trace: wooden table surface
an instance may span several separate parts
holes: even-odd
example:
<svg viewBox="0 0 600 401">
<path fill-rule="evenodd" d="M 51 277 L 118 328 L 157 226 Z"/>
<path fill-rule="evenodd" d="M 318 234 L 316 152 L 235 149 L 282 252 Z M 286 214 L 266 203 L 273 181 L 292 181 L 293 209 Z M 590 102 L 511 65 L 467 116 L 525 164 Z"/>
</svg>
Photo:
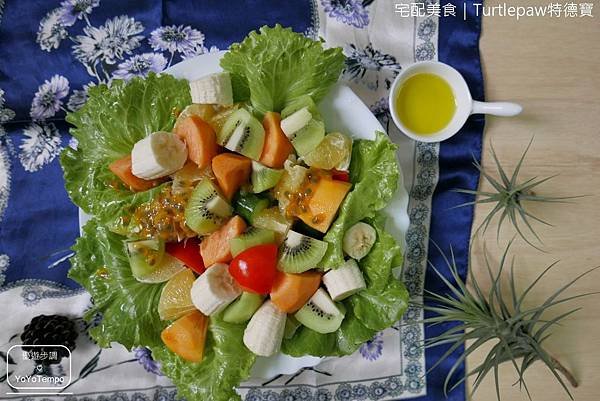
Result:
<svg viewBox="0 0 600 401">
<path fill-rule="evenodd" d="M 517 240 L 512 252 L 517 258 L 516 279 L 522 289 L 551 262 L 560 260 L 559 266 L 541 283 L 538 291 L 529 299 L 532 306 L 579 273 L 600 264 L 600 93 L 600 4 L 596 3 L 594 18 L 561 19 L 541 18 L 525 18 L 518 21 L 510 18 L 484 17 L 481 44 L 487 100 L 512 100 L 524 105 L 522 116 L 510 119 L 488 117 L 485 135 L 484 167 L 489 170 L 494 169 L 489 147 L 492 141 L 500 159 L 511 172 L 530 139 L 536 135 L 522 172 L 522 178 L 561 174 L 539 188 L 539 193 L 557 196 L 590 195 L 571 204 L 542 204 L 529 206 L 531 211 L 556 226 L 552 227 L 536 226 L 548 253 L 542 253 Z M 575 399 L 581 401 L 600 400 L 600 295 L 573 302 L 572 306 L 584 306 L 582 310 L 564 323 L 547 342 L 546 348 L 578 377 L 580 386 L 572 391 Z M 569 400 L 548 370 L 539 361 L 527 371 L 526 378 L 534 400 Z M 516 379 L 512 365 L 506 364 L 500 369 L 502 400 L 527 400 L 527 396 L 512 385 Z M 493 229 L 485 235 L 486 245 L 495 260 L 515 231 L 506 227 L 499 246 Z M 600 290 L 600 269 L 573 287 L 569 294 Z M 492 373 L 473 396 L 473 400 L 496 400 Z M 475 244 L 471 262 L 475 277 L 483 277 L 482 240 Z M 473 367 L 484 359 L 485 354 L 482 350 L 468 359 L 468 366 Z M 477 206 L 475 224 L 479 224 L 491 208 Z M 544 0 L 520 0 L 512 5 L 542 5 Z M 567 310 L 566 306 L 556 308 L 554 315 Z M 501 4 L 490 0 L 485 5 Z"/>
</svg>

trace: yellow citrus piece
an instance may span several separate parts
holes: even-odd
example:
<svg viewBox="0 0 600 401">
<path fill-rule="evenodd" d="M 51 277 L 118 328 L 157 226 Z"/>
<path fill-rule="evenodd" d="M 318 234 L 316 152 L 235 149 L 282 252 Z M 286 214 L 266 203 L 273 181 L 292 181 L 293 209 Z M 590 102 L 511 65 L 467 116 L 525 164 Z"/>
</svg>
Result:
<svg viewBox="0 0 600 401">
<path fill-rule="evenodd" d="M 203 120 L 207 122 L 215 115 L 215 110 L 213 105 L 205 104 L 191 104 L 184 108 L 177 118 L 173 131 L 175 132 L 178 124 L 184 120 L 188 117 L 195 115 L 199 117 Z"/>
<path fill-rule="evenodd" d="M 196 277 L 191 270 L 187 269 L 181 271 L 171 278 L 163 288 L 159 302 L 158 311 L 161 320 L 173 320 L 178 318 L 195 309 L 191 297 L 191 289 Z"/>
<path fill-rule="evenodd" d="M 152 272 L 145 275 L 141 277 L 136 277 L 138 281 L 146 283 L 161 283 L 167 281 L 180 272 L 187 268 L 182 262 L 168 254 L 164 254 L 164 255 L 160 263 Z"/>
<path fill-rule="evenodd" d="M 305 163 L 310 166 L 327 170 L 336 169 L 347 169 L 348 162 L 351 155 L 352 145 L 351 139 L 345 135 L 337 132 L 326 135 L 325 137 L 315 149 L 303 158 Z"/>
<path fill-rule="evenodd" d="M 292 224 L 292 221 L 284 217 L 277 206 L 275 206 L 258 212 L 253 221 L 253 225 L 259 228 L 262 228 L 274 231 L 277 244 L 282 243 L 286 235 Z"/>
</svg>

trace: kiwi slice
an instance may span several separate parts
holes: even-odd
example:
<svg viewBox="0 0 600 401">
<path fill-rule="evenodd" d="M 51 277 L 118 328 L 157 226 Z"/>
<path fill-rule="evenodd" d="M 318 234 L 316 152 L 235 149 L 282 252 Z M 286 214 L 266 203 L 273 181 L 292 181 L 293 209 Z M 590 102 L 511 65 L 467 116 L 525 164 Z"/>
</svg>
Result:
<svg viewBox="0 0 600 401">
<path fill-rule="evenodd" d="M 237 152 L 253 160 L 258 160 L 262 153 L 265 137 L 265 132 L 261 123 L 256 118 L 252 117 L 245 125 L 240 125 L 235 129 L 225 145 L 226 148 L 232 151 Z"/>
<path fill-rule="evenodd" d="M 279 268 L 287 273 L 300 273 L 317 267 L 317 265 L 323 257 L 327 249 L 327 243 L 301 234 L 297 232 L 289 230 L 284 241 L 280 247 Z"/>
<path fill-rule="evenodd" d="M 145 240 L 127 241 L 126 243 L 127 253 L 133 276 L 137 278 L 148 276 L 155 270 L 162 260 L 165 252 L 165 242 L 158 239 L 149 239 Z"/>
<path fill-rule="evenodd" d="M 323 334 L 335 332 L 340 326 L 345 316 L 345 310 L 341 305 L 333 302 L 325 290 L 320 287 L 309 300 L 294 316 L 299 322 L 310 329 Z"/>
<path fill-rule="evenodd" d="M 227 119 L 222 127 L 217 134 L 217 141 L 219 145 L 224 146 L 230 138 L 234 132 L 236 128 L 241 126 L 245 126 L 252 117 L 252 116 L 247 110 L 243 109 L 239 109 L 230 115 Z"/>
<path fill-rule="evenodd" d="M 309 95 L 304 95 L 287 104 L 281 112 L 281 119 L 284 119 L 289 116 L 303 108 L 307 107 L 308 111 L 312 114 L 313 118 L 320 120 L 321 117 L 316 105 L 312 99 Z"/>
<path fill-rule="evenodd" d="M 291 139 L 292 144 L 299 156 L 303 156 L 314 150 L 321 142 L 325 136 L 325 127 L 323 122 L 313 118 L 307 125 L 295 133 Z"/>
<path fill-rule="evenodd" d="M 232 256 L 234 257 L 247 249 L 255 246 L 264 244 L 275 243 L 275 233 L 271 230 L 251 226 L 243 233 L 239 236 L 231 239 L 229 242 Z"/>
<path fill-rule="evenodd" d="M 301 323 L 292 315 L 288 315 L 287 318 L 284 330 L 284 338 L 287 339 L 291 339 L 294 335 L 297 330 L 301 325 Z"/>
<path fill-rule="evenodd" d="M 254 193 L 259 193 L 269 189 L 275 187 L 283 175 L 284 170 L 279 170 L 270 168 L 263 165 L 255 161 L 252 161 L 252 172 L 251 177 L 252 189 Z"/>
<path fill-rule="evenodd" d="M 208 234 L 218 229 L 225 221 L 225 216 L 221 216 L 209 209 L 208 204 L 213 204 L 215 198 L 221 197 L 216 188 L 208 178 L 203 178 L 193 191 L 187 203 L 184 214 L 187 226 L 200 235 Z"/>
<path fill-rule="evenodd" d="M 243 292 L 239 298 L 226 308 L 223 315 L 223 321 L 231 323 L 242 323 L 247 322 L 262 304 L 265 297 L 259 294 L 248 292 Z"/>
</svg>

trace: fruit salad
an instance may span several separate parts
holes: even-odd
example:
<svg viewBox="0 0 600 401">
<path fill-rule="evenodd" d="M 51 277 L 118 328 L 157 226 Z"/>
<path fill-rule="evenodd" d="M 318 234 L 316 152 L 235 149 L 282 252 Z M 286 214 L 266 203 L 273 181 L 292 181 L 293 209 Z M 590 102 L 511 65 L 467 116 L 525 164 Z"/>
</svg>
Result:
<svg viewBox="0 0 600 401">
<path fill-rule="evenodd" d="M 224 322 L 247 324 L 243 336 L 244 345 L 257 356 L 270 356 L 280 350 L 288 317 L 296 324 L 288 323 L 287 335 L 292 336 L 299 323 L 319 333 L 334 333 L 344 321 L 345 310 L 340 301 L 367 287 L 357 262 L 368 254 L 377 239 L 375 229 L 364 221 L 355 224 L 344 233 L 343 248 L 348 258 L 342 266 L 324 273 L 320 265 L 328 244 L 322 241 L 352 185 L 348 171 L 351 159 L 352 139 L 340 132 L 326 133 L 325 125 L 314 101 L 307 94 L 283 108 L 282 112 L 268 111 L 260 122 L 245 103 L 233 104 L 231 81 L 229 73 L 216 73 L 189 83 L 191 99 L 208 103 L 194 103 L 186 107 L 177 118 L 172 132 L 154 132 L 135 143 L 131 153 L 111 163 L 108 168 L 133 192 L 164 182 L 164 192 L 154 201 L 138 206 L 129 224 L 128 256 L 133 276 L 141 282 L 166 282 L 157 307 L 162 320 L 175 321 L 163 330 L 161 337 L 168 348 L 186 360 L 198 362 L 205 345 L 203 340 L 181 346 L 182 338 L 206 338 L 207 325 L 197 321 L 222 312 Z M 121 168 L 130 161 L 130 169 Z"/>
<path fill-rule="evenodd" d="M 403 258 L 395 239 L 385 231 L 385 217 L 380 211 L 390 202 L 399 181 L 395 147 L 381 132 L 372 140 L 354 140 L 345 133 L 328 130 L 317 104 L 336 81 L 345 60 L 340 49 L 323 49 L 321 44 L 278 26 L 251 33 L 241 44 L 234 44 L 221 62 L 224 71 L 189 82 L 161 74 L 91 89 L 87 105 L 67 117 L 80 146 L 65 150 L 62 159 L 68 191 L 74 202 L 93 216 L 77 243 L 70 276 L 89 290 L 95 302 L 88 318 L 100 312 L 103 321 L 90 332 L 102 347 L 116 341 L 127 347 L 148 346 L 166 374 L 177 384 L 181 394 L 190 400 L 228 400 L 236 397 L 234 388 L 247 378 L 255 358 L 277 354 L 329 356 L 350 354 L 377 333 L 399 320 L 406 307 L 408 295 L 402 283 L 393 277 L 392 268 L 400 266 Z M 265 47 L 264 42 L 287 45 Z"/>
</svg>

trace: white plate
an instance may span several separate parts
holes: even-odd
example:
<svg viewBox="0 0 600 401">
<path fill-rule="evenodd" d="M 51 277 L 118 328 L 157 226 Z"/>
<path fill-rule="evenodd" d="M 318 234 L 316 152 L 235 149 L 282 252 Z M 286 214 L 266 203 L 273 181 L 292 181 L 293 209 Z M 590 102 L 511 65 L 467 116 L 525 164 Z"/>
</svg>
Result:
<svg viewBox="0 0 600 401">
<path fill-rule="evenodd" d="M 386 132 L 378 120 L 356 94 L 349 87 L 338 83 L 319 105 L 319 109 L 323 116 L 328 131 L 339 131 L 349 135 L 354 139 L 374 139 L 376 131 Z M 252 377 L 269 379 L 280 374 L 293 374 L 302 368 L 316 366 L 323 358 L 307 356 L 298 358 L 285 355 L 281 353 L 268 358 L 258 357 L 252 371 Z M 386 228 L 404 248 L 405 236 L 409 223 L 409 217 L 407 213 L 408 195 L 403 184 L 403 176 L 400 171 L 398 190 L 390 204 L 386 207 L 385 212 L 389 216 Z M 219 62 L 225 51 L 197 56 L 179 63 L 164 71 L 174 76 L 190 80 L 194 80 L 211 73 L 222 71 Z M 81 228 L 89 218 L 80 209 L 79 218 Z"/>
</svg>

